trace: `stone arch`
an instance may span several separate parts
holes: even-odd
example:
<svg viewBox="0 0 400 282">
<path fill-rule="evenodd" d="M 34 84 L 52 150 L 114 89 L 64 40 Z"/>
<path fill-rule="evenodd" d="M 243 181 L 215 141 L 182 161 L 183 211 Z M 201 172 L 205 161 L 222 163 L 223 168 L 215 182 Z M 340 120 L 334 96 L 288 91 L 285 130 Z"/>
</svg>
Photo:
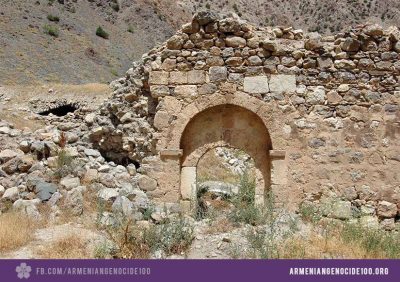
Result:
<svg viewBox="0 0 400 282">
<path fill-rule="evenodd" d="M 236 92 L 234 93 L 218 93 L 207 96 L 201 96 L 185 107 L 179 114 L 177 118 L 174 122 L 167 143 L 167 150 L 177 150 L 180 146 L 181 137 L 188 123 L 199 113 L 209 108 L 220 105 L 235 105 L 248 110 L 252 112 L 258 116 L 264 124 L 267 129 L 272 127 L 271 121 L 264 113 L 260 113 L 261 110 L 265 110 L 264 107 L 265 107 L 264 103 L 257 98 L 251 96 L 243 92 Z"/>
<path fill-rule="evenodd" d="M 212 105 L 204 109 L 199 110 L 185 125 L 185 127 L 181 135 L 179 147 L 182 153 L 181 160 L 181 182 L 180 188 L 182 199 L 188 201 L 195 200 L 196 192 L 197 165 L 202 156 L 211 149 L 218 147 L 230 147 L 243 150 L 252 157 L 255 163 L 256 173 L 256 204 L 263 204 L 265 195 L 270 187 L 270 173 L 271 169 L 270 152 L 272 145 L 268 130 L 262 118 L 247 106 L 240 105 L 231 101 L 227 103 Z"/>
</svg>

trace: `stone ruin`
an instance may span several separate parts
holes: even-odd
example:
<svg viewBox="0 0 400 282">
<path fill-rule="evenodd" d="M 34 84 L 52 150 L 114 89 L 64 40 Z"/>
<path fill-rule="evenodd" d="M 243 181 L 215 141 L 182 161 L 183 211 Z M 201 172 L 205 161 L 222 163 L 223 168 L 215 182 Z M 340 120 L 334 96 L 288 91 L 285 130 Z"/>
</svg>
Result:
<svg viewBox="0 0 400 282">
<path fill-rule="evenodd" d="M 316 206 L 327 216 L 342 219 L 360 217 L 368 224 L 376 224 L 379 220 L 392 227 L 400 207 L 400 113 L 399 109 L 400 93 L 400 30 L 394 26 L 386 30 L 376 25 L 359 26 L 335 35 L 323 36 L 289 28 L 274 27 L 258 28 L 243 21 L 234 15 L 223 17 L 208 11 L 198 13 L 163 45 L 150 51 L 126 73 L 126 77 L 112 82 L 113 98 L 103 105 L 98 115 L 89 116 L 91 143 L 109 160 L 134 162 L 141 173 L 137 183 L 154 201 L 180 203 L 183 209 L 189 210 L 196 195 L 196 167 L 200 159 L 207 151 L 219 147 L 230 147 L 243 150 L 254 159 L 257 172 L 256 202 L 262 205 L 267 193 L 272 192 L 277 204 L 295 211 L 303 204 Z"/>
<path fill-rule="evenodd" d="M 107 199 L 118 196 L 129 181 L 135 187 L 135 193 L 178 211 L 190 211 L 196 198 L 197 166 L 203 155 L 212 149 L 226 147 L 242 150 L 253 159 L 256 172 L 256 203 L 261 206 L 268 195 L 273 195 L 276 205 L 291 211 L 297 211 L 303 207 L 311 207 L 329 218 L 358 220 L 369 226 L 379 225 L 388 230 L 395 229 L 400 207 L 400 113 L 399 109 L 400 95 L 400 30 L 394 27 L 385 30 L 377 25 L 358 26 L 336 35 L 326 36 L 283 27 L 255 27 L 233 15 L 221 16 L 208 11 L 198 13 L 163 45 L 150 51 L 126 73 L 125 77 L 112 82 L 113 94 L 97 111 L 91 112 L 82 109 L 53 121 L 53 126 L 36 133 L 42 141 L 21 141 L 20 150 L 27 154 L 47 148 L 50 156 L 41 166 L 48 170 L 53 162 L 60 131 L 64 131 L 68 141 L 68 150 L 86 164 L 60 181 L 60 185 L 68 190 L 81 183 L 79 179 L 89 179 L 101 188 L 99 195 L 107 193 Z M 9 186 L 25 184 L 30 175 L 7 179 Z M 12 175 L 15 161 L 10 159 L 11 165 L 3 164 Z M 15 131 L 5 128 L 9 135 Z M 47 175 L 35 171 L 34 175 Z"/>
</svg>

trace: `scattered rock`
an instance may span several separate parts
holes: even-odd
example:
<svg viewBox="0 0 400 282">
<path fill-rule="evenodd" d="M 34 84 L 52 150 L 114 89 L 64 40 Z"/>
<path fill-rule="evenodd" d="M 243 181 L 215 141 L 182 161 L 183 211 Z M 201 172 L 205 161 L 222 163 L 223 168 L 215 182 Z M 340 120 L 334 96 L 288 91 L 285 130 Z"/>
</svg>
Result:
<svg viewBox="0 0 400 282">
<path fill-rule="evenodd" d="M 80 179 L 77 177 L 70 176 L 66 176 L 60 180 L 60 185 L 67 190 L 70 190 L 79 186 L 80 186 Z"/>
<path fill-rule="evenodd" d="M 108 188 L 104 188 L 98 192 L 98 197 L 103 200 L 106 201 L 110 200 L 114 200 L 115 198 L 119 196 L 119 194 L 117 190 L 116 189 Z"/>
<path fill-rule="evenodd" d="M 397 214 L 397 205 L 386 201 L 381 201 L 378 203 L 377 214 L 380 217 L 387 218 L 391 218 L 396 216 Z"/>
<path fill-rule="evenodd" d="M 156 189 L 157 187 L 157 182 L 156 180 L 149 177 L 145 175 L 140 175 L 138 179 L 138 184 L 140 189 L 146 191 L 152 191 Z"/>
<path fill-rule="evenodd" d="M 78 216 L 82 214 L 83 212 L 83 196 L 80 187 L 76 187 L 69 191 L 68 191 L 66 196 L 65 201 L 66 206 L 73 215 Z"/>
</svg>

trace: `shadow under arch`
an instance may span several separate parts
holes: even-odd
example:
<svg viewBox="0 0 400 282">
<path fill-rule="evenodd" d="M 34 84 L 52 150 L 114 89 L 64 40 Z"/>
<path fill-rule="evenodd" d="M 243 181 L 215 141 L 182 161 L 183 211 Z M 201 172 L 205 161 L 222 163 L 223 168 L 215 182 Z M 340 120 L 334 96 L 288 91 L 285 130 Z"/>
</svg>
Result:
<svg viewBox="0 0 400 282">
<path fill-rule="evenodd" d="M 219 147 L 229 147 L 242 150 L 248 154 L 254 160 L 256 172 L 256 204 L 263 204 L 266 193 L 269 189 L 270 185 L 271 164 L 270 163 L 269 151 L 272 149 L 272 145 L 269 132 L 262 119 L 254 112 L 246 108 L 236 105 L 227 103 L 209 107 L 199 112 L 192 117 L 186 125 L 180 139 L 180 149 L 182 150 L 181 165 L 181 195 L 183 200 L 194 200 L 196 195 L 197 167 L 198 163 L 202 156 L 210 150 Z"/>
</svg>

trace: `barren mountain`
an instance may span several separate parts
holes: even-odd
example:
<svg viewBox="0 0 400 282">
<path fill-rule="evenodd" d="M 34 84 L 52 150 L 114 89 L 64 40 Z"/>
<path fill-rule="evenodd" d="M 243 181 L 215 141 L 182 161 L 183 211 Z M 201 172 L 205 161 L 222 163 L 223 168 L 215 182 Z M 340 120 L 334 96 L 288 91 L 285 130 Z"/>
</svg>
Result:
<svg viewBox="0 0 400 282">
<path fill-rule="evenodd" d="M 0 84 L 6 85 L 15 84 L 28 84 L 49 82 L 68 83 L 108 82 L 121 75 L 128 69 L 132 61 L 139 58 L 145 52 L 170 36 L 185 22 L 189 21 L 195 11 L 209 9 L 219 12 L 234 12 L 250 22 L 259 25 L 282 25 L 329 34 L 343 30 L 352 25 L 369 22 L 376 22 L 385 26 L 400 24 L 400 2 L 395 0 L 317 0 L 294 1 L 290 0 L 256 0 L 252 1 L 234 0 L 87 0 L 0 0 Z M 103 29 L 104 33 L 95 34 L 99 27 Z"/>
</svg>

